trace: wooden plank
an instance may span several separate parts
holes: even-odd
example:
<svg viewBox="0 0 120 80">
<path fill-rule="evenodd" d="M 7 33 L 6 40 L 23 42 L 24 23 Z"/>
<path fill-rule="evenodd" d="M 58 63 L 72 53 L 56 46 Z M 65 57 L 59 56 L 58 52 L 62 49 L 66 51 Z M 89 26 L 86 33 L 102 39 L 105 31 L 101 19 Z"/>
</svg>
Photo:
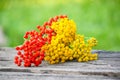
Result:
<svg viewBox="0 0 120 80">
<path fill-rule="evenodd" d="M 86 75 L 69 75 L 59 74 L 61 75 L 55 74 L 42 74 L 28 73 L 22 73 L 22 72 L 18 74 L 15 73 L 17 72 L 1 72 L 0 75 L 0 79 L 5 80 L 9 80 L 7 79 L 12 80 L 17 80 L 15 79 L 20 80 L 119 80 L 119 79 L 114 77 L 110 78 L 106 76 L 103 76 L 99 75 L 101 76 L 95 75 L 90 75 L 92 76 Z"/>
<path fill-rule="evenodd" d="M 99 58 L 120 58 L 120 52 L 116 51 L 117 52 L 113 51 L 108 51 L 96 50 L 91 51 L 94 53 L 98 53 L 99 54 Z"/>
<path fill-rule="evenodd" d="M 65 74 L 70 75 L 91 75 L 89 76 L 94 75 L 100 75 L 104 76 L 113 77 L 120 78 L 119 74 L 120 76 L 120 72 L 117 70 L 110 70 L 108 69 L 109 70 L 102 69 L 104 70 L 100 70 L 94 69 L 95 70 L 91 69 L 82 69 L 84 68 L 80 69 L 75 69 L 67 68 L 69 69 L 63 68 L 65 69 L 61 68 L 54 68 L 56 67 L 52 68 L 42 68 L 44 67 L 40 68 L 41 67 L 35 68 L 22 68 L 18 67 L 20 68 L 16 68 L 12 67 L 14 68 L 8 67 L 4 68 L 1 68 L 0 71 L 3 72 L 16 72 L 20 73 L 21 72 L 25 72 L 26 74 L 26 72 L 38 74 L 58 74 L 58 75 L 62 74 L 67 75 Z"/>
<path fill-rule="evenodd" d="M 30 67 L 26 68 L 22 66 L 23 67 L 19 67 L 17 66 L 13 63 L 13 59 L 16 54 L 16 53 L 15 49 L 11 48 L 0 48 L 0 79 L 4 80 L 8 80 L 6 79 L 10 78 L 10 80 L 16 80 L 17 77 L 18 79 L 19 80 L 27 79 L 32 80 L 33 80 L 38 78 L 48 80 L 69 80 L 81 80 L 79 79 L 88 80 L 119 80 L 120 78 L 120 52 L 113 52 L 107 51 L 95 50 L 91 52 L 97 52 L 99 55 L 99 59 L 95 61 L 92 61 L 81 63 L 73 61 L 72 62 L 68 62 L 61 64 L 50 65 L 43 61 L 43 63 L 38 67 Z M 7 76 L 9 77 L 4 77 Z"/>
</svg>

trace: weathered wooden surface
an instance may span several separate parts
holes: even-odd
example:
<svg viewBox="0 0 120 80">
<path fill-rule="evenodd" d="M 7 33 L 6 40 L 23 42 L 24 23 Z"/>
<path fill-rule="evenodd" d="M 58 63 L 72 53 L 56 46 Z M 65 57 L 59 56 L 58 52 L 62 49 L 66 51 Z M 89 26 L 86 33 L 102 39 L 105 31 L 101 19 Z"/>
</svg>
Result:
<svg viewBox="0 0 120 80">
<path fill-rule="evenodd" d="M 100 50 L 96 51 L 92 51 L 94 52 L 98 52 L 99 56 L 99 59 L 95 61 L 86 62 L 82 63 L 76 62 L 68 62 L 61 64 L 50 65 L 45 62 L 44 62 L 38 67 L 28 67 L 30 68 L 20 67 L 16 66 L 13 61 L 13 57 L 16 55 L 16 51 L 12 48 L 0 48 L 0 80 L 34 80 L 120 80 L 120 52 L 101 51 Z"/>
<path fill-rule="evenodd" d="M 7 44 L 6 45 L 7 41 L 6 36 L 4 35 L 2 26 L 0 26 L 0 48 L 2 46 L 6 46 Z"/>
</svg>

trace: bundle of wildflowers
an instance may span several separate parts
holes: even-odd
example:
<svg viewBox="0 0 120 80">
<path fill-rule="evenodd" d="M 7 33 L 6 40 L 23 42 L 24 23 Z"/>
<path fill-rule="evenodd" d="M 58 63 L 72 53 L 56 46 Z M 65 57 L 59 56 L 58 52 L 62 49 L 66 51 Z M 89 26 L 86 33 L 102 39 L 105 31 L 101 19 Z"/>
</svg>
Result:
<svg viewBox="0 0 120 80">
<path fill-rule="evenodd" d="M 18 50 L 17 56 L 15 56 L 15 65 L 16 63 L 19 67 L 23 63 L 25 67 L 30 67 L 33 63 L 36 67 L 37 66 L 41 63 L 43 59 L 49 63 L 50 64 L 63 63 L 67 61 L 76 60 L 79 62 L 85 62 L 93 60 L 96 60 L 98 57 L 97 53 L 91 53 L 92 47 L 96 46 L 97 45 L 97 41 L 94 37 L 88 38 L 87 39 L 82 35 L 76 33 L 76 25 L 74 21 L 70 19 L 66 16 L 60 15 L 62 16 L 55 16 L 55 17 L 50 19 L 49 21 L 44 23 L 42 26 L 37 26 L 37 27 L 39 31 L 34 31 L 26 32 L 25 36 L 24 34 L 25 41 L 21 47 L 16 47 L 17 52 Z"/>
</svg>

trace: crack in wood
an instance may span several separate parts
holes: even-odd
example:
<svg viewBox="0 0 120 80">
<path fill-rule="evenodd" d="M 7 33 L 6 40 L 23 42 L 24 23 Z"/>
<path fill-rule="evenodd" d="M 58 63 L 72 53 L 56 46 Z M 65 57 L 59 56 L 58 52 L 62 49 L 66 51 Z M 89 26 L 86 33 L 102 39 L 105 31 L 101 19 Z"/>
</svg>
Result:
<svg viewBox="0 0 120 80">
<path fill-rule="evenodd" d="M 0 69 L 1 72 L 24 72 L 28 73 L 32 71 L 28 69 L 17 69 L 7 68 L 3 68 L 5 69 Z"/>
</svg>

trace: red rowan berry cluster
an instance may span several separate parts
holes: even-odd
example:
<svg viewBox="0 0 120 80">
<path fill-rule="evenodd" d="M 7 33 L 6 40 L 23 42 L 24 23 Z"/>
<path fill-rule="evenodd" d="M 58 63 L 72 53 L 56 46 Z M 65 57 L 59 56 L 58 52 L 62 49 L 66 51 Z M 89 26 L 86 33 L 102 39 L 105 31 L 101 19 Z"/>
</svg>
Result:
<svg viewBox="0 0 120 80">
<path fill-rule="evenodd" d="M 55 36 L 56 34 L 52 28 L 51 27 L 51 26 L 53 22 L 57 22 L 59 19 L 60 18 L 64 18 L 68 17 L 66 16 L 60 15 L 62 16 L 57 16 L 53 18 L 52 18 L 47 22 L 46 22 L 41 26 L 37 26 L 37 29 L 40 31 L 34 31 L 36 30 L 27 32 L 26 33 L 24 36 L 25 41 L 24 41 L 23 45 L 19 46 L 16 47 L 17 53 L 17 54 L 14 59 L 14 63 L 18 65 L 19 66 L 23 65 L 22 64 L 26 67 L 30 67 L 33 63 L 35 66 L 39 66 L 44 58 L 44 50 L 41 50 L 42 46 L 46 44 L 47 43 L 51 43 L 52 36 Z"/>
</svg>

